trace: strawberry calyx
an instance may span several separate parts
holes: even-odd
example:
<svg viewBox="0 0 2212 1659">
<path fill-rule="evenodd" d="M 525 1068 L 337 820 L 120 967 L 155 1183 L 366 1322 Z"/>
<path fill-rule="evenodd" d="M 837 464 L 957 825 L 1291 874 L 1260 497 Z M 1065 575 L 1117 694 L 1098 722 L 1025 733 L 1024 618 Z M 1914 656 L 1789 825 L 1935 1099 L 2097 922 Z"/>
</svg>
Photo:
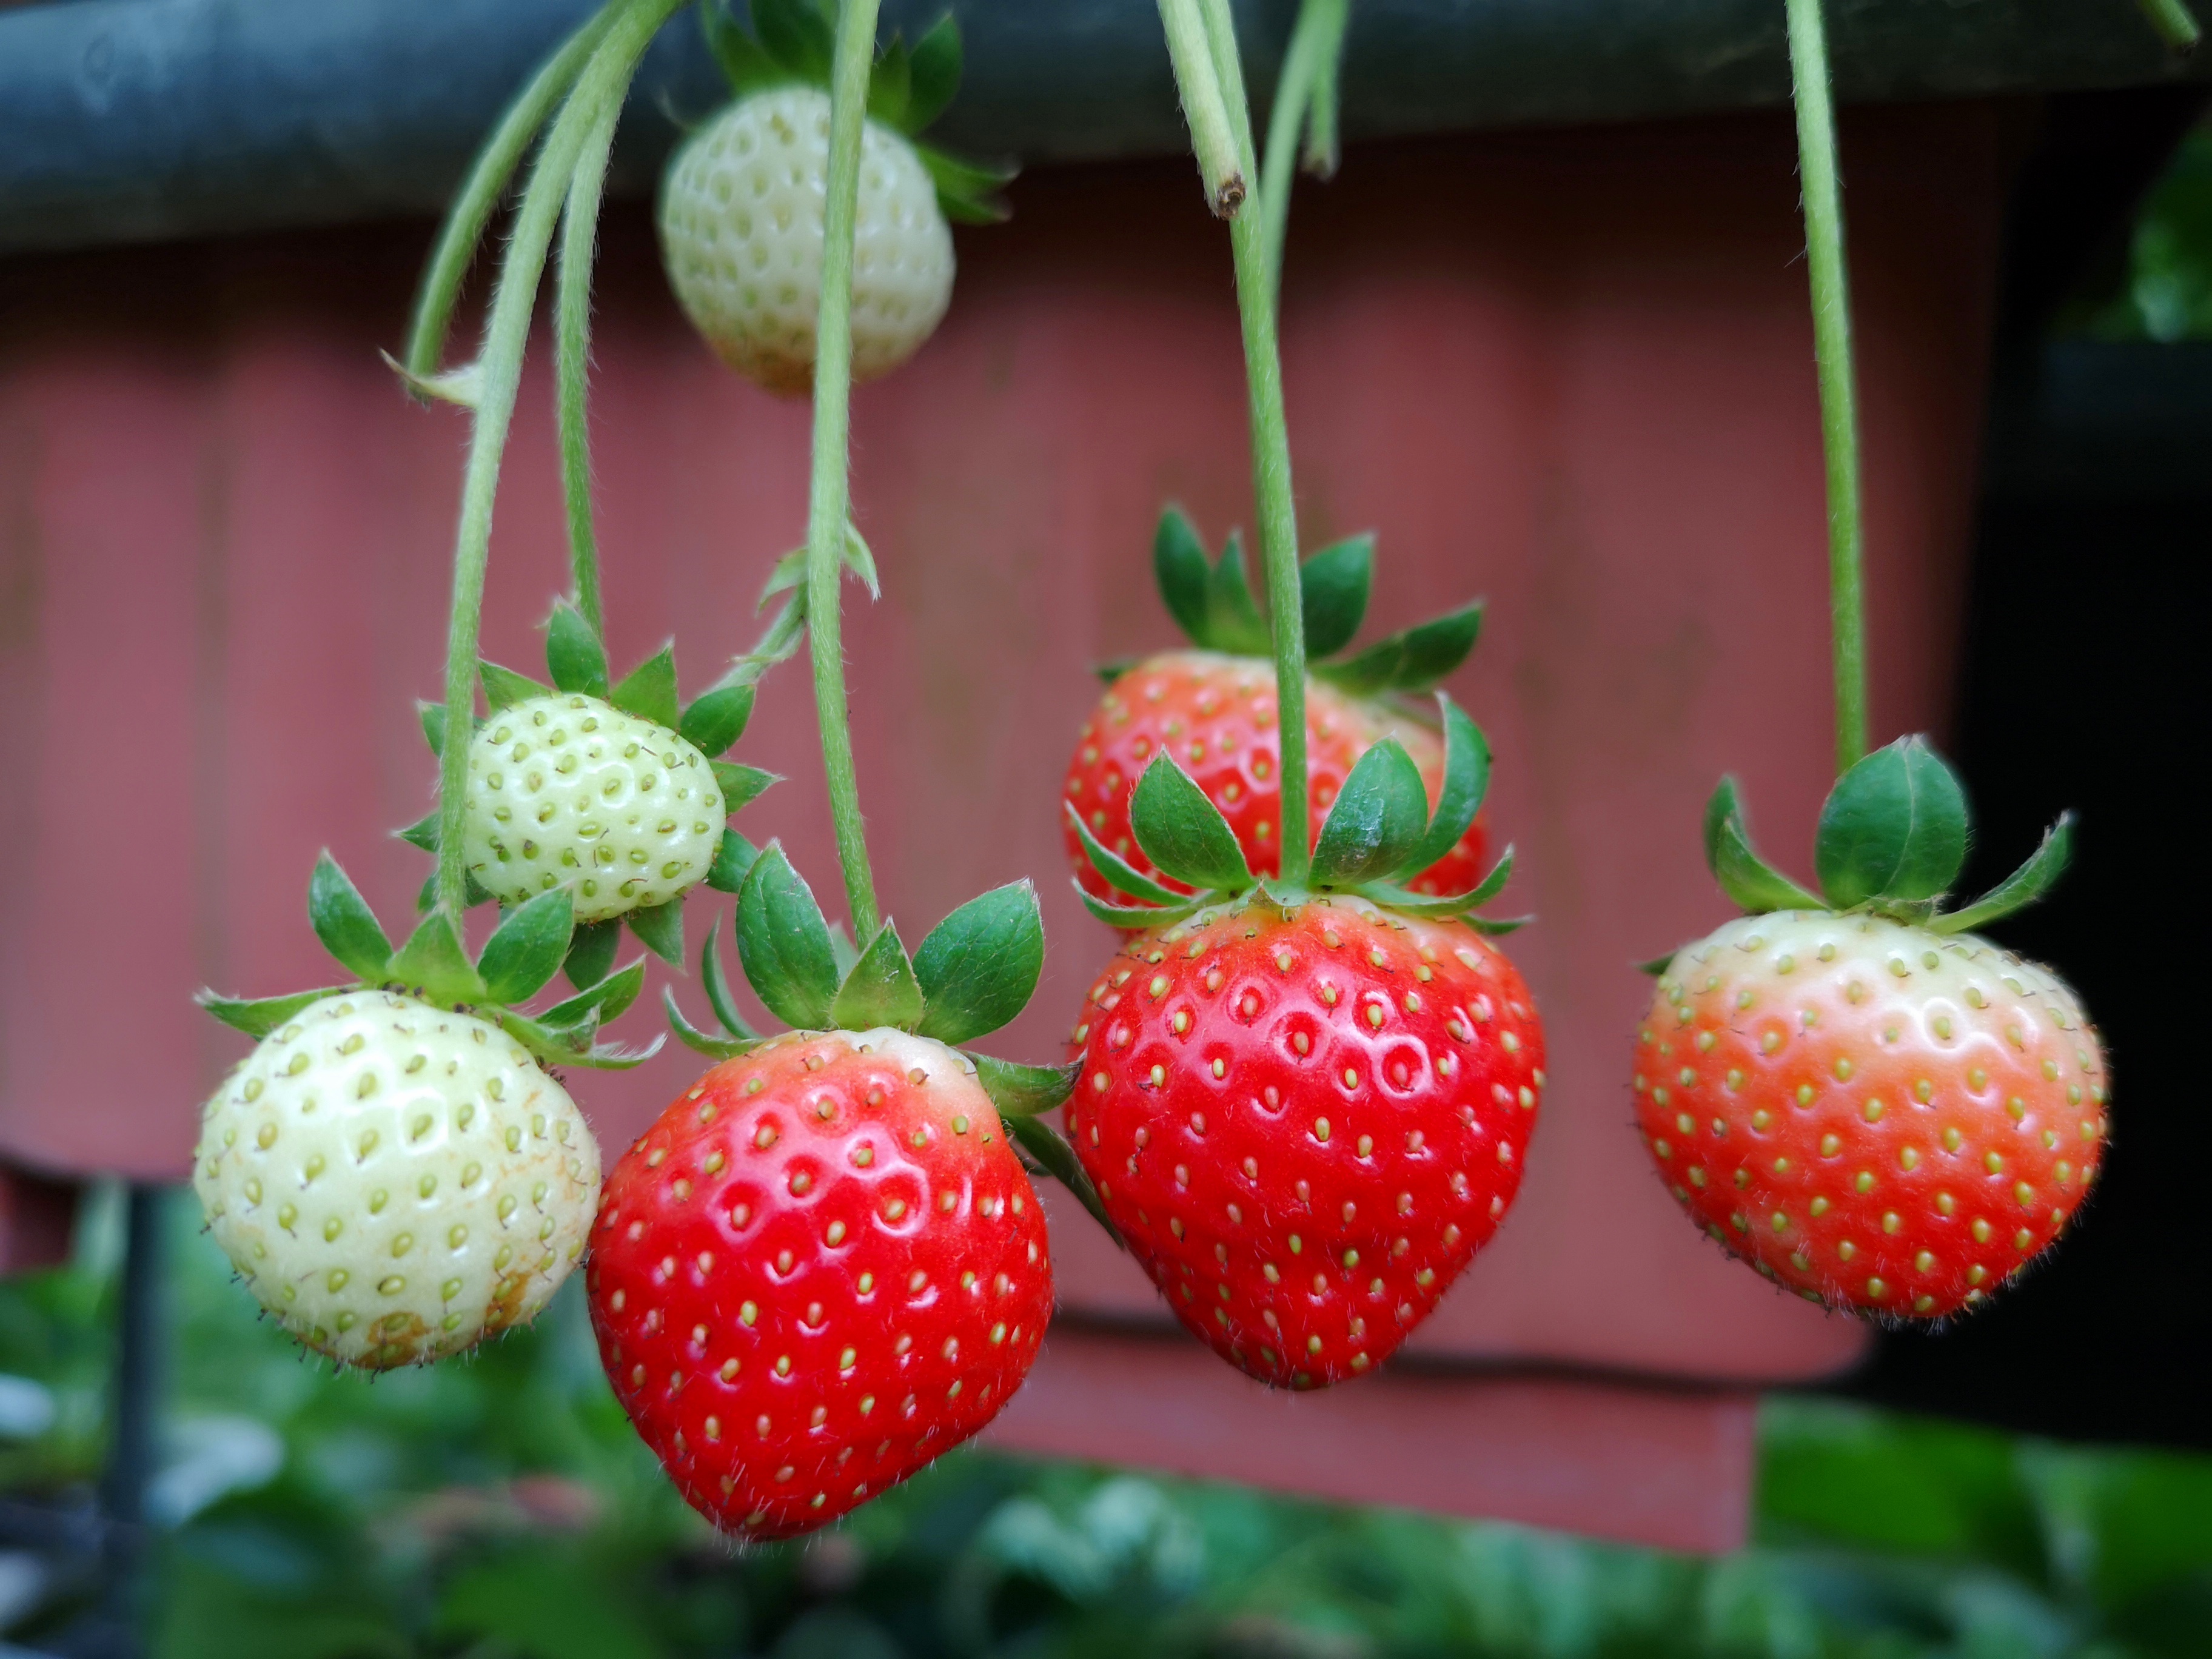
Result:
<svg viewBox="0 0 2212 1659">
<path fill-rule="evenodd" d="M 963 49 L 957 21 L 949 10 L 908 48 L 896 30 L 877 50 L 869 82 L 867 118 L 904 137 L 932 179 L 942 212 L 956 223 L 1002 222 L 1010 212 L 999 191 L 1017 174 L 1015 167 L 969 161 L 921 141 L 917 136 L 941 115 L 957 93 L 963 71 Z M 727 0 L 701 0 L 701 19 L 708 46 L 738 97 L 795 84 L 830 91 L 835 44 L 835 0 L 750 0 L 750 30 L 738 22 Z"/>
<path fill-rule="evenodd" d="M 1977 900 L 1947 912 L 1943 902 L 1964 864 L 1971 833 L 1971 811 L 1957 775 L 1922 735 L 1914 733 L 1869 754 L 1840 775 L 1822 806 L 1814 848 L 1817 891 L 1772 867 L 1753 848 L 1739 785 L 1732 776 L 1723 776 L 1706 805 L 1704 835 L 1708 866 L 1729 899 L 1749 915 L 1785 910 L 1872 914 L 1948 935 L 1974 931 L 2039 900 L 2055 884 L 2071 859 L 2074 814 L 2063 812 L 2033 853 L 2011 876 Z M 1663 972 L 1674 957 L 1643 965 L 1651 974 Z"/>
<path fill-rule="evenodd" d="M 455 923 L 442 908 L 431 911 L 398 949 L 355 884 L 325 849 L 314 865 L 308 889 L 309 921 L 327 951 L 356 976 L 349 982 L 263 999 L 234 999 L 204 989 L 196 1000 L 216 1018 L 257 1039 L 265 1038 L 315 1002 L 367 989 L 389 990 L 487 1020 L 506 1031 L 544 1063 L 615 1070 L 635 1067 L 659 1049 L 660 1037 L 643 1050 L 599 1043 L 599 1031 L 634 1004 L 644 983 L 642 957 L 534 1015 L 519 1012 L 519 1006 L 541 992 L 571 957 L 574 899 L 567 888 L 554 889 L 507 910 L 474 962 L 470 960 Z"/>
<path fill-rule="evenodd" d="M 1376 537 L 1366 532 L 1321 548 L 1301 562 L 1298 578 L 1308 672 L 1354 696 L 1410 696 L 1432 690 L 1465 660 L 1479 638 L 1486 606 L 1476 600 L 1344 657 L 1364 618 L 1372 584 Z M 1154 538 L 1154 574 L 1162 601 L 1185 635 L 1200 648 L 1232 656 L 1271 658 L 1271 635 L 1252 590 L 1239 532 L 1231 531 L 1218 556 L 1210 556 L 1193 522 L 1179 507 L 1164 508 Z M 1134 659 L 1120 659 L 1099 665 L 1098 673 L 1109 685 L 1134 665 Z"/>
<path fill-rule="evenodd" d="M 1479 726 L 1443 692 L 1435 694 L 1445 740 L 1444 772 L 1431 810 L 1417 765 L 1398 739 L 1388 737 L 1364 751 L 1348 775 L 1316 839 L 1309 879 L 1304 885 L 1255 877 L 1237 836 L 1217 805 L 1164 750 L 1148 765 L 1132 793 L 1131 829 L 1138 845 L 1158 871 L 1196 890 L 1181 894 L 1145 874 L 1101 843 L 1071 803 L 1064 809 L 1094 870 L 1132 903 L 1110 905 L 1077 888 L 1093 916 L 1118 928 L 1156 928 L 1254 895 L 1289 910 L 1322 892 L 1347 893 L 1402 914 L 1426 918 L 1462 917 L 1480 933 L 1501 935 L 1525 924 L 1527 918 L 1498 921 L 1469 914 L 1496 896 L 1510 878 L 1515 856 L 1510 846 L 1480 884 L 1462 894 L 1435 896 L 1414 893 L 1404 885 L 1458 843 L 1480 808 L 1488 783 L 1492 751 Z"/>
<path fill-rule="evenodd" d="M 794 628 L 766 651 L 738 658 L 720 679 L 686 705 L 681 699 L 672 642 L 612 684 L 605 647 L 589 623 L 565 599 L 556 604 L 545 626 L 548 684 L 484 659 L 478 662 L 478 678 L 491 716 L 534 698 L 561 693 L 592 697 L 683 738 L 707 757 L 726 815 L 734 815 L 781 779 L 778 775 L 720 758 L 744 735 L 755 704 L 757 680 L 769 666 L 795 652 L 799 635 Z M 620 919 L 576 924 L 566 967 L 570 981 L 580 990 L 604 979 L 618 949 L 620 927 L 625 922 L 642 944 L 672 965 L 683 965 L 682 896 L 662 903 L 633 909 Z M 715 856 L 702 878 L 709 887 L 735 893 L 756 854 L 749 841 L 726 825 Z M 435 856 L 441 835 L 441 812 L 436 809 L 398 833 L 399 837 Z M 434 756 L 442 756 L 447 714 L 442 703 L 418 702 L 422 732 Z M 418 908 L 428 912 L 434 901 L 434 874 L 418 896 Z M 471 906 L 492 898 L 471 876 L 467 895 Z M 489 716 L 477 716 L 474 725 L 480 729 Z"/>
<path fill-rule="evenodd" d="M 1060 1179 L 1111 1233 L 1103 1206 L 1064 1139 L 1040 1117 L 1066 1101 L 1080 1065 L 1039 1066 L 1004 1060 L 967 1046 L 1012 1020 L 1028 1004 L 1038 982 L 1043 959 L 1043 926 L 1034 885 L 1026 879 L 993 889 L 953 910 L 909 954 L 893 921 L 887 918 L 863 945 L 827 921 L 812 891 L 775 840 L 748 859 L 738 895 L 733 931 L 744 976 L 767 1012 L 797 1031 L 896 1030 L 937 1041 L 963 1054 L 1003 1119 L 1015 1147 L 1034 1170 Z M 687 1019 L 671 988 L 663 993 L 670 1028 L 683 1044 L 718 1061 L 741 1057 L 775 1038 L 756 1030 L 738 1010 L 716 941 L 718 924 L 710 926 L 700 955 L 700 981 L 721 1035 L 701 1029 Z"/>
</svg>

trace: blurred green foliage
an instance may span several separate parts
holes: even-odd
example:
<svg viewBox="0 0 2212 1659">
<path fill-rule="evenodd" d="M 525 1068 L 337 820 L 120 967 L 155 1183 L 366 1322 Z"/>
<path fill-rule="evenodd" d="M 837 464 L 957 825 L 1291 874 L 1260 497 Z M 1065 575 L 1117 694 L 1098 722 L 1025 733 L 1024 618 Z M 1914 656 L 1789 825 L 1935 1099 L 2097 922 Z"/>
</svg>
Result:
<svg viewBox="0 0 2212 1659">
<path fill-rule="evenodd" d="M 1237 1488 L 962 1452 L 808 1544 L 740 1551 L 712 1534 L 673 1497 L 605 1387 L 573 1285 L 539 1323 L 469 1360 L 384 1377 L 334 1376 L 261 1322 L 181 1199 L 172 1209 L 173 1457 L 154 1492 L 163 1517 L 155 1651 L 164 1659 L 797 1659 L 1362 1658 L 1426 1656 L 1782 1659 L 2175 1659 L 2212 1653 L 2212 1459 L 2073 1449 L 1813 1399 L 1776 1399 L 1764 1413 L 1755 1547 L 1710 1561 L 1518 1528 L 1287 1500 Z M 41 1431 L 0 1444 L 0 1491 L 66 1504 L 97 1471 L 115 1246 L 112 1218 L 94 1218 L 76 1267 L 0 1286 L 0 1370 L 44 1384 L 56 1407 Z M 71 1613 L 65 1596 L 5 1635 L 32 1644 Z"/>
<path fill-rule="evenodd" d="M 2149 339 L 2162 342 L 2212 338 L 2212 125 L 2200 125 L 2188 135 L 2146 200 L 2131 235 L 2124 275 L 2116 291 L 2074 308 L 2067 329 L 2108 340 Z"/>
</svg>

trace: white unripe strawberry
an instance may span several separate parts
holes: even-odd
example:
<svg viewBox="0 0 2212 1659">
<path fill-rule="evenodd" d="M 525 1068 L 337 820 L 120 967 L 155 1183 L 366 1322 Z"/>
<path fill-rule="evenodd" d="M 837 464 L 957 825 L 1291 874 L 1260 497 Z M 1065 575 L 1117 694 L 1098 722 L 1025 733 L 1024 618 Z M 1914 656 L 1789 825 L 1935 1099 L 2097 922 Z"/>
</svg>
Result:
<svg viewBox="0 0 2212 1659">
<path fill-rule="evenodd" d="M 533 1318 L 580 1258 L 598 1202 L 600 1170 L 598 1146 L 569 1096 L 514 1039 L 485 1021 L 386 991 L 361 990 L 317 1001 L 265 1038 L 207 1103 L 193 1179 L 212 1232 L 258 1300 L 306 1344 L 339 1362 L 375 1369 L 436 1360 Z"/>
<path fill-rule="evenodd" d="M 678 301 L 708 343 L 732 368 L 774 392 L 802 394 L 812 386 L 822 261 L 830 104 L 827 94 L 811 87 L 787 86 L 744 97 L 696 132 L 676 153 L 663 182 L 659 215 L 665 265 Z M 884 374 L 911 356 L 934 330 L 948 306 L 956 264 L 950 231 L 932 179 L 908 140 L 872 120 L 864 127 L 852 294 L 852 369 L 855 380 Z"/>
<path fill-rule="evenodd" d="M 671 901 L 707 875 L 720 846 L 728 814 L 710 762 L 696 747 L 675 732 L 587 695 L 557 693 L 526 699 L 492 714 L 471 740 L 465 848 L 469 873 L 487 893 L 510 905 L 564 885 L 573 890 L 577 923 L 596 922 Z"/>
</svg>

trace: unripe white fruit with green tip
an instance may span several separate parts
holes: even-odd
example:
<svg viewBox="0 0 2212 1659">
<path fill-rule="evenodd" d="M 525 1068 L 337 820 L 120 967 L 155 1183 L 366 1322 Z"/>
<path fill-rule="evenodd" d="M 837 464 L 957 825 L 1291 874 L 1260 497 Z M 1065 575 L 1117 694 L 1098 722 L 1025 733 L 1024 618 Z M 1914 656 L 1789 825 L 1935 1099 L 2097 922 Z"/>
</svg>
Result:
<svg viewBox="0 0 2212 1659">
<path fill-rule="evenodd" d="M 339 1362 L 377 1370 L 441 1358 L 535 1317 L 580 1256 L 598 1203 L 601 1165 L 595 1139 L 568 1093 L 514 1039 L 483 1020 L 386 991 L 358 991 L 315 1002 L 263 1041 L 206 1103 L 193 1180 L 212 1233 L 258 1300 L 307 1345 Z"/>
<path fill-rule="evenodd" d="M 830 104 L 824 92 L 795 85 L 747 95 L 704 125 L 677 151 L 663 182 L 659 216 L 665 266 L 684 311 L 718 355 L 740 373 L 775 392 L 802 394 L 812 386 L 821 279 Z M 906 360 L 933 331 L 949 304 L 956 264 L 951 234 L 931 178 L 909 143 L 872 120 L 864 125 L 852 289 L 852 371 L 856 380 L 881 375 Z"/>
<path fill-rule="evenodd" d="M 599 921 L 668 902 L 707 876 L 718 853 L 728 812 L 708 757 L 677 733 L 587 695 L 556 693 L 527 699 L 494 713 L 476 732 L 469 750 L 465 850 L 470 875 L 501 903 L 514 904 L 563 885 L 573 890 L 577 923 Z"/>
</svg>

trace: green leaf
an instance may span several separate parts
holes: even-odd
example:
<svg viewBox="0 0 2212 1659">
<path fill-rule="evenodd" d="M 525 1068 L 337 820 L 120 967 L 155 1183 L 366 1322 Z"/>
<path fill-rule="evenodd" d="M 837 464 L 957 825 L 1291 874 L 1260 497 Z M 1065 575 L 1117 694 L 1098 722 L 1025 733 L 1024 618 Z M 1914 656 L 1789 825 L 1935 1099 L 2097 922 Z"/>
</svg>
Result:
<svg viewBox="0 0 2212 1659">
<path fill-rule="evenodd" d="M 564 970 L 572 985 L 580 989 L 604 981 L 611 968 L 620 944 L 620 921 L 612 920 L 575 925 L 564 963 Z"/>
<path fill-rule="evenodd" d="M 678 969 L 683 967 L 682 898 L 681 895 L 659 905 L 634 908 L 624 917 L 633 933 L 655 954 Z"/>
<path fill-rule="evenodd" d="M 1156 869 L 1196 888 L 1240 890 L 1251 885 L 1252 875 L 1234 834 L 1217 807 L 1164 751 L 1146 768 L 1132 795 L 1131 817 L 1133 836 Z"/>
<path fill-rule="evenodd" d="M 1947 934 L 1974 930 L 2040 900 L 2055 884 L 2070 862 L 2075 816 L 2067 811 L 2052 824 L 2034 854 L 2007 879 L 1975 902 L 1950 914 L 1936 916 L 1928 924 L 1935 931 Z"/>
<path fill-rule="evenodd" d="M 683 1045 L 716 1060 L 724 1060 L 742 1055 L 759 1045 L 760 1038 L 718 1038 L 691 1025 L 682 1012 L 672 987 L 663 987 L 664 1006 L 669 1026 Z"/>
<path fill-rule="evenodd" d="M 1300 583 L 1307 655 L 1313 661 L 1329 657 L 1349 645 L 1363 621 L 1370 591 L 1376 538 L 1370 532 L 1340 541 L 1313 553 L 1300 567 Z"/>
<path fill-rule="evenodd" d="M 1457 845 L 1470 826 L 1486 796 L 1492 756 L 1486 737 L 1468 715 L 1440 690 L 1436 696 L 1446 743 L 1445 767 L 1434 812 L 1426 830 L 1399 871 L 1407 880 L 1430 867 Z"/>
<path fill-rule="evenodd" d="M 755 706 L 757 689 L 750 684 L 720 687 L 704 693 L 683 711 L 678 733 L 710 759 L 723 754 L 742 737 Z"/>
<path fill-rule="evenodd" d="M 826 88 L 830 84 L 834 53 L 834 33 L 821 13 L 804 0 L 752 0 L 750 9 L 756 37 L 771 60 L 806 83 Z"/>
<path fill-rule="evenodd" d="M 757 849 L 744 836 L 726 827 L 715 858 L 704 880 L 708 885 L 718 890 L 732 893 L 739 892 L 757 854 Z"/>
<path fill-rule="evenodd" d="M 489 707 L 496 712 L 532 698 L 552 694 L 552 689 L 529 678 L 488 660 L 479 659 L 479 677 Z"/>
<path fill-rule="evenodd" d="M 830 1010 L 831 1024 L 842 1030 L 864 1030 L 884 1025 L 910 1030 L 923 1018 L 924 994 L 893 922 L 884 922 L 842 979 Z"/>
<path fill-rule="evenodd" d="M 716 938 L 720 918 L 710 921 L 709 930 L 702 948 L 700 968 L 702 983 L 716 1017 L 726 1032 L 737 1038 L 751 1039 L 757 1036 L 738 1009 L 726 973 Z"/>
<path fill-rule="evenodd" d="M 317 1002 L 356 988 L 346 986 L 321 988 L 265 999 L 245 1000 L 225 998 L 208 989 L 198 993 L 196 1000 L 202 1007 L 222 1022 L 258 1040 L 281 1028 L 296 1014 Z"/>
<path fill-rule="evenodd" d="M 609 975 L 534 1017 L 550 1027 L 572 1026 L 592 1018 L 599 1024 L 611 1024 L 634 1004 L 643 986 L 644 963 L 641 957 L 626 968 Z"/>
<path fill-rule="evenodd" d="M 1655 978 L 1662 976 L 1666 973 L 1680 952 L 1671 952 L 1662 956 L 1634 964 L 1636 971 Z"/>
<path fill-rule="evenodd" d="M 1386 876 L 1405 866 L 1408 855 L 1422 840 L 1428 821 L 1427 802 L 1418 768 L 1397 738 L 1386 738 L 1361 754 L 1327 817 L 1313 852 L 1312 878 L 1316 884 L 1352 885 Z"/>
<path fill-rule="evenodd" d="M 1462 663 L 1479 637 L 1485 607 L 1478 602 L 1423 623 L 1370 647 L 1340 664 L 1318 665 L 1315 675 L 1357 696 L 1371 696 L 1388 691 L 1411 693 L 1429 690 Z"/>
<path fill-rule="evenodd" d="M 702 27 L 710 52 L 738 97 L 790 82 L 796 77 L 773 61 L 753 38 L 731 17 L 726 0 L 706 0 L 700 8 Z"/>
<path fill-rule="evenodd" d="M 1091 915 L 1107 925 L 1119 929 L 1140 931 L 1170 925 L 1194 913 L 1200 904 L 1194 897 L 1171 907 L 1145 904 L 1118 906 L 1099 900 L 1076 884 L 1078 896 Z"/>
<path fill-rule="evenodd" d="M 605 700 L 608 697 L 608 668 L 603 643 L 587 622 L 565 600 L 556 603 L 549 619 L 546 651 L 549 672 L 556 688 L 563 692 L 589 696 Z"/>
<path fill-rule="evenodd" d="M 1020 1012 L 1034 993 L 1042 963 L 1044 932 L 1033 884 L 1024 879 L 991 890 L 958 907 L 931 931 L 915 955 L 915 970 L 928 1006 L 917 1028 L 920 1034 L 956 1046 L 1003 1026 Z"/>
<path fill-rule="evenodd" d="M 1407 914 L 1430 917 L 1458 916 L 1494 899 L 1510 878 L 1514 861 L 1513 849 L 1509 846 L 1487 875 L 1474 888 L 1454 896 L 1437 896 L 1419 894 L 1385 882 L 1369 883 L 1357 890 L 1363 895 L 1386 907 Z"/>
<path fill-rule="evenodd" d="M 1207 596 L 1211 632 L 1217 649 L 1237 654 L 1267 656 L 1273 650 L 1271 632 L 1257 608 L 1247 573 L 1241 533 L 1231 531 L 1221 556 L 1210 569 Z"/>
<path fill-rule="evenodd" d="M 1164 508 L 1155 532 L 1153 552 L 1155 578 L 1163 602 L 1179 628 L 1194 644 L 1210 649 L 1213 646 L 1208 598 L 1211 568 L 1203 544 L 1192 521 L 1178 506 Z"/>
<path fill-rule="evenodd" d="M 329 953 L 365 982 L 376 983 L 391 976 L 392 947 L 375 915 L 326 849 L 319 856 L 311 877 L 308 896 L 309 916 L 313 931 Z"/>
<path fill-rule="evenodd" d="M 1088 1176 L 1067 1142 L 1047 1123 L 1036 1116 L 1019 1116 L 1005 1120 L 1009 1136 L 1043 1170 L 1066 1187 L 1119 1247 L 1123 1243 Z"/>
<path fill-rule="evenodd" d="M 442 703 L 417 699 L 417 712 L 425 740 L 434 756 L 441 756 L 447 712 Z"/>
<path fill-rule="evenodd" d="M 611 690 L 607 698 L 615 707 L 673 732 L 681 721 L 676 669 L 671 644 L 649 658 Z"/>
<path fill-rule="evenodd" d="M 1815 868 L 1822 889 L 1832 906 L 1844 910 L 1875 900 L 1929 900 L 1948 890 L 1966 860 L 1968 821 L 1965 795 L 1954 772 L 1919 735 L 1908 736 L 1867 756 L 1838 778 L 1824 805 L 1816 836 Z"/>
<path fill-rule="evenodd" d="M 1705 831 L 1708 864 L 1719 885 L 1733 902 L 1749 914 L 1796 908 L 1820 910 L 1827 908 L 1820 898 L 1765 864 L 1752 848 L 1736 781 L 1730 776 L 1723 776 L 1709 801 L 1705 815 Z"/>
<path fill-rule="evenodd" d="M 911 94 L 910 54 L 896 33 L 887 46 L 878 52 L 871 68 L 866 108 L 868 118 L 898 131 L 904 132 Z"/>
<path fill-rule="evenodd" d="M 438 850 L 441 822 L 441 811 L 434 808 L 429 813 L 412 824 L 395 832 L 397 837 L 433 854 Z"/>
<path fill-rule="evenodd" d="M 410 987 L 419 988 L 427 1000 L 445 1003 L 477 1003 L 487 1000 L 487 987 L 466 957 L 457 930 L 446 910 L 434 908 L 419 925 L 390 963 L 387 976 Z"/>
<path fill-rule="evenodd" d="M 774 784 L 782 781 L 780 775 L 753 767 L 717 760 L 710 763 L 723 800 L 726 813 L 736 813 Z"/>
<path fill-rule="evenodd" d="M 1181 904 L 1189 896 L 1177 893 L 1149 878 L 1098 842 L 1073 804 L 1066 804 L 1065 810 L 1088 859 L 1101 876 L 1114 890 L 1136 899 L 1167 905 Z"/>
<path fill-rule="evenodd" d="M 954 223 L 989 224 L 1002 222 L 1012 214 L 1000 191 L 1016 176 L 1018 170 L 1014 166 L 980 162 L 958 157 L 925 142 L 911 141 L 914 152 L 935 187 L 940 209 Z"/>
<path fill-rule="evenodd" d="M 739 893 L 735 928 L 742 966 L 759 1000 L 773 1014 L 793 1028 L 811 1030 L 825 1029 L 840 978 L 828 926 L 810 887 L 795 872 L 778 842 L 771 842 L 755 860 Z"/>
<path fill-rule="evenodd" d="M 1082 1072 L 1081 1060 L 1055 1066 L 1042 1066 L 1016 1063 L 979 1054 L 971 1054 L 978 1080 L 1002 1116 L 1008 1121 L 1035 1116 L 1065 1104 Z"/>
<path fill-rule="evenodd" d="M 1494 937 L 1510 934 L 1533 922 L 1535 919 L 1533 915 L 1500 920 L 1494 920 L 1472 915 L 1463 918 L 1467 925 L 1485 936 Z"/>
<path fill-rule="evenodd" d="M 506 914 L 480 953 L 477 969 L 491 1000 L 507 1005 L 520 1004 L 541 989 L 558 972 L 568 951 L 574 928 L 572 894 L 562 888 L 541 893 Z"/>
<path fill-rule="evenodd" d="M 949 10 L 918 40 L 911 52 L 908 75 L 909 88 L 902 130 L 909 137 L 928 128 L 943 112 L 955 97 L 963 73 L 963 45 L 957 21 Z"/>
</svg>

